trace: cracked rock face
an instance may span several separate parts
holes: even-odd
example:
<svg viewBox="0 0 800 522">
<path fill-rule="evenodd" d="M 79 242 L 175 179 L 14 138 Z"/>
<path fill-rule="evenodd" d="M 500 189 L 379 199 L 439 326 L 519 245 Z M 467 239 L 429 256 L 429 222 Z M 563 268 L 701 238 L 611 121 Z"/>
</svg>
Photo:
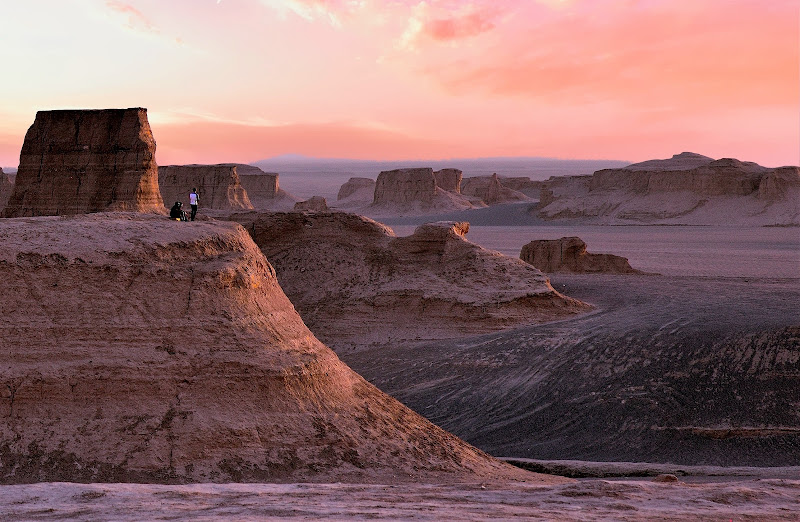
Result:
<svg viewBox="0 0 800 522">
<path fill-rule="evenodd" d="M 156 144 L 151 131 L 144 108 L 124 109 L 39 111 L 24 140 L 15 187 L 3 214 L 7 217 L 77 214 L 108 211 L 165 212 L 158 186 L 158 175 L 155 157 Z"/>
<path fill-rule="evenodd" d="M 106 213 L 68 217 L 47 217 L 0 220 L 0 404 L 0 483 L 21 483 L 41 481 L 113 482 L 380 481 L 431 479 L 475 480 L 479 477 L 513 478 L 521 472 L 493 459 L 423 419 L 355 374 L 307 329 L 278 284 L 273 269 L 242 227 L 228 222 L 177 223 L 162 216 L 130 213 Z"/>
</svg>

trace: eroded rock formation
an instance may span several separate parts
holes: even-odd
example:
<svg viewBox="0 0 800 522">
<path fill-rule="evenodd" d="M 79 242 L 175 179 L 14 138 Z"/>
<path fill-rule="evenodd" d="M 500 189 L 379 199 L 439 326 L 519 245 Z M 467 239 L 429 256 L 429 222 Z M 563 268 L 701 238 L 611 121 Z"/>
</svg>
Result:
<svg viewBox="0 0 800 522">
<path fill-rule="evenodd" d="M 0 168 L 0 214 L 1 214 L 7 203 L 13 191 L 14 185 L 8 174 L 3 172 L 2 168 Z"/>
<path fill-rule="evenodd" d="M 633 269 L 626 258 L 610 254 L 596 254 L 587 252 L 585 242 L 578 237 L 563 237 L 556 240 L 535 240 L 523 246 L 520 255 L 521 259 L 546 273 L 566 272 L 571 273 L 642 273 L 637 270 Z"/>
<path fill-rule="evenodd" d="M 360 199 L 368 200 L 369 202 L 373 201 L 376 182 L 370 178 L 356 177 L 352 177 L 344 184 L 340 188 L 337 195 L 337 201 L 353 197 L 358 194 L 363 194 Z"/>
<path fill-rule="evenodd" d="M 14 190 L 3 213 L 5 217 L 76 214 L 115 210 L 146 212 L 165 212 L 158 186 L 158 176 L 155 155 L 156 146 L 144 108 L 124 109 L 39 111 L 24 140 Z"/>
<path fill-rule="evenodd" d="M 355 374 L 309 332 L 278 284 L 273 269 L 244 230 L 235 223 L 208 221 L 186 226 L 153 214 L 104 214 L 68 217 L 0 220 L 0 374 L 0 483 L 22 483 L 44 481 L 108 482 L 390 481 L 459 480 L 521 477 L 520 472 L 493 459 L 426 421 Z M 308 217 L 298 213 L 283 216 L 287 225 L 305 227 Z M 538 290 L 544 290 L 543 277 L 531 268 L 540 282 Z M 321 265 L 330 270 L 325 258 L 312 262 Z"/>
<path fill-rule="evenodd" d="M 158 168 L 159 184 L 162 197 L 166 204 L 171 206 L 175 201 L 181 201 L 188 209 L 189 199 L 189 194 L 193 188 L 197 189 L 201 208 L 208 209 L 226 210 L 237 209 L 250 209 L 254 208 L 245 190 L 240 182 L 240 178 L 237 172 L 237 166 L 229 165 L 194 165 L 185 165 L 162 166 Z"/>
<path fill-rule="evenodd" d="M 460 189 L 463 175 L 462 171 L 454 168 L 446 168 L 438 171 L 434 171 L 434 176 L 437 186 L 449 192 L 460 193 Z"/>
<path fill-rule="evenodd" d="M 501 181 L 496 173 L 490 176 L 483 176 L 466 178 L 463 183 L 462 192 L 464 195 L 477 198 L 489 205 L 530 200 L 525 194 L 504 186 L 505 180 Z"/>
<path fill-rule="evenodd" d="M 446 222 L 422 225 L 409 237 L 396 237 L 391 229 L 367 218 L 342 212 L 309 214 L 293 213 L 237 213 L 229 217 L 245 226 L 275 268 L 282 286 L 312 331 L 336 350 L 386 343 L 455 337 L 494 331 L 508 327 L 565 317 L 586 310 L 588 305 L 556 293 L 541 272 L 520 260 L 486 250 L 466 240 L 467 224 Z"/>
<path fill-rule="evenodd" d="M 295 211 L 303 211 L 324 212 L 328 211 L 327 200 L 323 197 L 318 196 L 314 196 L 308 200 L 295 203 L 294 208 Z"/>
<path fill-rule="evenodd" d="M 381 172 L 376 182 L 373 203 L 365 212 L 371 215 L 427 213 L 431 212 L 468 209 L 479 205 L 458 193 L 445 190 L 437 185 L 436 176 L 431 168 L 408 168 Z M 438 174 L 448 186 L 455 186 L 459 171 L 453 169 L 444 169 Z"/>
<path fill-rule="evenodd" d="M 668 160 L 653 160 L 631 165 L 625 168 L 600 170 L 589 176 L 550 178 L 542 186 L 538 215 L 546 219 L 571 219 L 576 218 L 598 223 L 644 222 L 648 223 L 693 224 L 790 225 L 800 223 L 800 182 L 797 175 L 797 167 L 769 169 L 753 163 L 727 158 L 718 160 L 691 153 L 681 153 Z"/>
</svg>

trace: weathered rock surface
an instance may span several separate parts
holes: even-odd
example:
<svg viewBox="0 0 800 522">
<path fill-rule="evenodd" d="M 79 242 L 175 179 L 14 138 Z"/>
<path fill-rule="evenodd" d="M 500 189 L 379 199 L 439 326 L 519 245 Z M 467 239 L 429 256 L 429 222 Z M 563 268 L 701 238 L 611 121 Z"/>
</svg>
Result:
<svg viewBox="0 0 800 522">
<path fill-rule="evenodd" d="M 39 111 L 24 140 L 14 190 L 3 213 L 4 217 L 52 215 L 66 215 L 116 210 L 146 212 L 165 212 L 158 186 L 158 176 L 155 155 L 156 146 L 144 108 L 125 109 Z"/>
<path fill-rule="evenodd" d="M 495 173 L 491 176 L 472 177 L 464 179 L 462 190 L 462 194 L 480 199 L 485 203 L 489 205 L 530 200 L 525 194 L 504 186 L 505 180 L 501 181 Z"/>
<path fill-rule="evenodd" d="M 6 205 L 13 191 L 14 185 L 8 174 L 6 174 L 0 167 L 0 212 L 1 214 Z"/>
<path fill-rule="evenodd" d="M 626 258 L 610 254 L 595 254 L 586 252 L 586 243 L 577 237 L 563 237 L 557 240 L 535 240 L 523 246 L 520 255 L 521 259 L 546 273 L 566 272 L 571 273 L 641 273 L 632 268 Z"/>
<path fill-rule="evenodd" d="M 235 166 L 241 184 L 244 188 L 254 208 L 261 210 L 291 210 L 299 199 L 279 187 L 279 173 L 265 172 L 256 166 L 237 163 L 226 163 L 225 165 Z"/>
<path fill-rule="evenodd" d="M 406 215 L 421 214 L 442 211 L 461 210 L 484 205 L 479 202 L 473 202 L 460 194 L 443 189 L 437 185 L 435 173 L 431 168 L 408 168 L 381 172 L 376 182 L 373 203 L 364 212 L 370 215 Z M 449 183 L 446 178 L 452 174 L 440 174 L 444 181 Z M 452 169 L 442 169 L 448 171 Z"/>
<path fill-rule="evenodd" d="M 723 224 L 760 225 L 800 225 L 800 178 L 797 167 L 769 169 L 753 163 L 727 158 L 717 160 L 690 153 L 682 153 L 668 160 L 653 160 L 631 165 L 621 169 L 608 169 L 597 171 L 591 176 L 552 178 L 545 182 L 541 190 L 538 216 L 547 219 L 580 219 L 598 223 L 606 223 Z"/>
<path fill-rule="evenodd" d="M 527 177 L 522 176 L 512 177 L 499 176 L 500 181 L 503 186 L 518 192 L 520 192 L 532 199 L 538 199 L 543 182 L 541 181 L 534 181 Z"/>
<path fill-rule="evenodd" d="M 387 481 L 456 480 L 521 477 L 521 472 L 493 459 L 433 425 L 357 376 L 309 332 L 278 284 L 272 267 L 240 225 L 214 221 L 177 223 L 153 214 L 103 214 L 87 216 L 27 218 L 0 221 L 0 372 L 0 483 L 20 483 L 44 481 L 111 482 Z M 296 213 L 291 221 L 304 228 L 307 218 Z"/>
<path fill-rule="evenodd" d="M 237 172 L 237 166 L 229 165 L 191 165 L 160 166 L 158 170 L 161 195 L 166 204 L 171 206 L 175 201 L 181 201 L 188 209 L 189 201 L 189 192 L 196 187 L 199 198 L 199 206 L 205 209 L 225 210 L 238 209 L 250 209 L 254 208 L 245 190 L 240 182 L 240 178 Z"/>
<path fill-rule="evenodd" d="M 368 200 L 369 202 L 373 201 L 376 182 L 372 178 L 352 177 L 340 187 L 337 196 L 337 201 L 346 199 L 358 194 L 365 194 L 360 199 Z M 368 193 L 368 197 L 363 197 L 367 195 Z"/>
<path fill-rule="evenodd" d="M 463 174 L 461 170 L 453 168 L 447 168 L 433 172 L 437 186 L 449 192 L 460 193 L 460 190 Z"/>
<path fill-rule="evenodd" d="M 295 203 L 294 210 L 299 211 L 303 211 L 324 212 L 328 211 L 327 200 L 323 197 L 318 196 L 314 196 L 308 200 Z"/>
<path fill-rule="evenodd" d="M 508 327 L 565 317 L 588 310 L 588 305 L 558 294 L 540 271 L 520 260 L 481 248 L 463 238 L 469 224 L 444 222 L 422 225 L 409 237 L 396 237 L 391 229 L 367 218 L 341 212 L 312 214 L 290 213 L 236 213 L 229 217 L 245 227 L 273 265 L 283 288 L 311 330 L 334 349 L 345 349 L 379 343 L 449 338 L 494 331 Z"/>
</svg>

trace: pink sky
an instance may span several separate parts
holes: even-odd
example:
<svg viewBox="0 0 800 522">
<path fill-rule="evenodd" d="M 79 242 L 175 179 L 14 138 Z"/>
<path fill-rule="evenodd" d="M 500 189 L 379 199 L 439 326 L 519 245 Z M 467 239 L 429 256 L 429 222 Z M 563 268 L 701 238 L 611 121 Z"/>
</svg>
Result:
<svg viewBox="0 0 800 522">
<path fill-rule="evenodd" d="M 408 159 L 493 156 L 537 156 L 642 160 L 691 151 L 714 157 L 735 157 L 771 166 L 800 164 L 800 3 L 796 0 L 472 0 L 170 0 L 30 0 L 0 3 L 0 60 L 4 73 L 0 87 L 0 166 L 16 166 L 23 137 L 39 109 L 146 106 L 158 146 L 157 161 L 161 164 L 253 161 L 281 154 L 378 159 Z"/>
</svg>

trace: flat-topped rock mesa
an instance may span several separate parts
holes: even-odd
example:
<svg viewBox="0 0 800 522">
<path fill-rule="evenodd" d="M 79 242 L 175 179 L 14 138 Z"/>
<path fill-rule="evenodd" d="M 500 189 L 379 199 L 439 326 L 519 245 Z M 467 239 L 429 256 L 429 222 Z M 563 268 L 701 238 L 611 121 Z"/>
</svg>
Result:
<svg viewBox="0 0 800 522">
<path fill-rule="evenodd" d="M 14 190 L 3 213 L 4 217 L 52 215 L 67 215 L 115 210 L 160 213 L 165 211 L 158 185 L 158 174 L 155 159 L 156 144 L 148 122 L 146 108 L 130 108 L 124 109 L 39 111 L 24 140 Z"/>
<path fill-rule="evenodd" d="M 449 188 L 455 188 L 460 171 L 453 169 L 443 169 L 435 173 L 432 168 L 407 168 L 380 172 L 375 187 L 373 202 L 368 208 L 364 209 L 365 213 L 372 215 L 395 214 L 403 215 L 467 209 L 486 205 L 478 201 L 473 201 L 457 192 L 447 190 L 437 185 L 437 175 Z"/>
<path fill-rule="evenodd" d="M 603 254 L 587 253 L 585 242 L 578 237 L 563 237 L 556 240 L 534 240 L 522 247 L 519 258 L 546 273 L 564 272 L 569 273 L 607 273 L 628 274 L 643 273 L 630 266 L 627 258 L 615 255 L 602 253 Z"/>
<path fill-rule="evenodd" d="M 631 165 L 625 168 L 599 170 L 591 176 L 551 178 L 545 182 L 541 190 L 538 216 L 547 219 L 581 219 L 599 223 L 615 223 L 636 222 L 677 224 L 800 225 L 800 178 L 797 167 L 767 168 L 754 163 L 725 158 L 718 160 L 691 153 L 681 153 L 668 160 L 653 160 Z"/>
<path fill-rule="evenodd" d="M 231 222 L 207 221 L 181 225 L 151 214 L 106 214 L 0 220 L 0 373 L 0 483 L 63 482 L 321 482 L 470 481 L 535 477 L 495 460 L 431 424 L 354 373 L 310 333 L 279 286 L 273 269 L 242 227 Z"/>
<path fill-rule="evenodd" d="M 199 206 L 205 209 L 225 210 L 254 208 L 245 189 L 240 182 L 240 178 L 237 172 L 237 166 L 231 165 L 193 165 L 182 165 L 160 166 L 158 169 L 159 185 L 162 197 L 166 204 L 171 206 L 175 201 L 181 201 L 188 209 L 189 201 L 189 193 L 196 187 L 199 198 Z"/>
<path fill-rule="evenodd" d="M 489 176 L 469 177 L 464 180 L 462 186 L 462 194 L 479 199 L 488 205 L 532 200 L 528 196 L 523 193 L 505 186 L 505 180 L 501 180 L 496 173 Z"/>
<path fill-rule="evenodd" d="M 396 237 L 391 229 L 368 218 L 341 212 L 307 214 L 295 213 L 251 213 L 235 213 L 229 218 L 243 224 L 275 268 L 281 285 L 311 330 L 336 351 L 379 344 L 466 336 L 565 317 L 588 310 L 588 304 L 558 294 L 540 271 L 522 261 L 485 249 L 464 239 L 469 224 L 445 222 L 422 225 L 409 237 Z"/>
<path fill-rule="evenodd" d="M 4 172 L 2 168 L 0 168 L 0 212 L 1 214 L 6 205 L 13 191 L 14 187 L 14 183 L 8 174 Z"/>
<path fill-rule="evenodd" d="M 320 196 L 314 196 L 307 200 L 295 203 L 294 208 L 295 212 L 296 211 L 328 212 L 328 207 L 327 202 L 325 198 Z"/>
</svg>

